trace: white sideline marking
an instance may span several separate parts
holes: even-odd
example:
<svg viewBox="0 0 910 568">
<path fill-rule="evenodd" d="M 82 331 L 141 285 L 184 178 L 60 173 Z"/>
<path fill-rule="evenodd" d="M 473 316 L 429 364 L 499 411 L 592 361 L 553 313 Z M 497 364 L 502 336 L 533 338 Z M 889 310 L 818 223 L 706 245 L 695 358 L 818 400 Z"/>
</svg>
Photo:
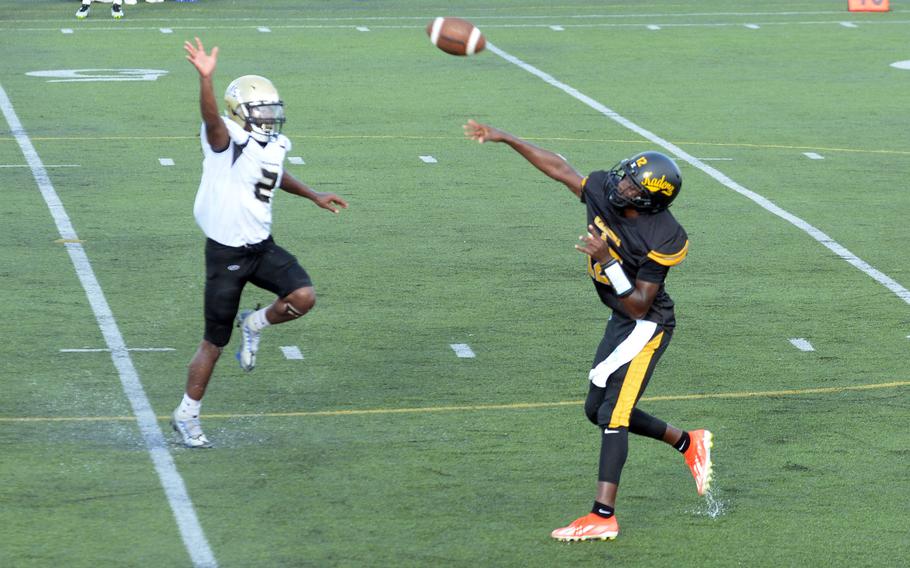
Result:
<svg viewBox="0 0 910 568">
<path fill-rule="evenodd" d="M 364 32 L 368 32 L 370 31 L 369 27 L 363 26 L 357 26 L 356 29 L 357 31 Z"/>
<path fill-rule="evenodd" d="M 159 163 L 163 166 L 174 166 L 175 164 L 174 160 L 169 158 L 159 158 Z"/>
<path fill-rule="evenodd" d="M 418 157 L 425 163 L 431 164 L 436 163 L 437 163 L 437 159 L 434 157 L 430 155 L 422 155 Z"/>
<path fill-rule="evenodd" d="M 280 348 L 284 355 L 286 359 L 291 360 L 303 360 L 304 356 L 298 346 L 281 346 Z"/>
<path fill-rule="evenodd" d="M 111 352 L 111 348 L 67 348 L 58 350 L 63 353 L 83 353 L 106 352 Z M 172 352 L 177 350 L 173 348 L 128 348 L 127 351 L 146 352 Z"/>
<path fill-rule="evenodd" d="M 61 239 L 69 241 L 65 245 L 111 355 L 113 363 L 118 372 L 124 393 L 128 398 L 146 446 L 177 523 L 182 539 L 194 566 L 201 567 L 216 567 L 217 563 L 200 524 L 184 482 L 177 469 L 158 424 L 157 417 L 150 404 L 115 319 L 85 251 L 81 244 L 64 207 L 50 180 L 48 173 L 18 118 L 4 89 L 0 85 L 0 106 L 12 133 L 32 171 L 33 176 L 53 218 Z"/>
<path fill-rule="evenodd" d="M 755 30 L 760 29 L 760 26 L 756 24 L 745 24 L 744 26 L 749 29 L 751 29 Z"/>
<path fill-rule="evenodd" d="M 806 152 L 802 154 L 804 155 L 808 158 L 814 160 L 823 160 L 824 158 L 823 156 L 817 153 L 811 152 Z"/>
<path fill-rule="evenodd" d="M 694 157 L 670 142 L 639 126 L 583 93 L 500 49 L 492 43 L 487 43 L 487 49 L 511 63 L 536 76 L 552 86 L 562 91 L 654 144 L 663 148 L 669 153 L 702 171 L 729 189 L 752 201 L 764 209 L 797 227 L 845 261 L 884 286 L 906 303 L 910 305 L 910 291 L 885 274 L 862 260 L 822 231 L 800 218 L 781 208 L 763 196 L 739 184 L 715 168 Z"/>
<path fill-rule="evenodd" d="M 262 26 L 257 28 L 258 31 L 264 33 L 271 33 L 272 30 L 270 28 Z"/>
<path fill-rule="evenodd" d="M 289 163 L 297 165 L 301 165 L 305 164 L 305 162 L 303 158 L 298 156 L 294 156 L 288 158 Z"/>
<path fill-rule="evenodd" d="M 549 26 L 551 30 L 559 32 L 564 31 L 565 29 L 563 26 L 559 25 L 553 25 Z"/>
<path fill-rule="evenodd" d="M 846 28 L 858 28 L 858 25 L 854 23 L 850 22 L 840 22 L 840 25 Z"/>
<path fill-rule="evenodd" d="M 73 29 L 67 28 L 63 28 L 60 30 L 62 34 L 73 34 Z"/>
<path fill-rule="evenodd" d="M 809 341 L 803 338 L 792 338 L 788 340 L 792 345 L 801 351 L 808 352 L 816 351 Z"/>
<path fill-rule="evenodd" d="M 660 26 L 651 24 L 653 25 L 647 25 L 647 29 L 652 30 L 660 30 L 661 28 Z"/>
<path fill-rule="evenodd" d="M 173 30 L 170 28 L 160 28 L 160 32 L 163 34 L 169 34 L 173 33 Z"/>
<path fill-rule="evenodd" d="M 476 356 L 470 346 L 466 344 L 451 344 L 450 346 L 454 351 L 458 358 L 475 358 Z"/>
</svg>

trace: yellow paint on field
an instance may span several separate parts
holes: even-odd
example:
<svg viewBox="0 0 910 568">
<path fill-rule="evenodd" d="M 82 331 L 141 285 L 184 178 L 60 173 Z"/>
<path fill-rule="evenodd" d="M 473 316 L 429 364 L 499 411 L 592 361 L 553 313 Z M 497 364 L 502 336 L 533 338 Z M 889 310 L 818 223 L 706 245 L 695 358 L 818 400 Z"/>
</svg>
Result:
<svg viewBox="0 0 910 568">
<path fill-rule="evenodd" d="M 321 417 L 400 414 L 422 414 L 444 412 L 461 412 L 542 409 L 584 405 L 583 400 L 566 401 L 478 405 L 462 405 L 422 407 L 355 409 L 267 413 L 225 414 L 205 414 L 204 419 L 307 417 Z M 887 389 L 910 386 L 910 381 L 895 381 L 884 383 L 877 383 L 836 387 L 825 387 L 768 391 L 754 391 L 679 395 L 645 396 L 641 398 L 641 402 L 684 401 L 693 400 L 799 396 L 813 394 L 833 394 L 846 392 Z M 95 417 L 0 417 L 0 423 L 47 422 L 80 422 L 135 421 L 135 416 L 97 416 Z M 158 416 L 159 421 L 169 420 L 171 416 Z"/>
<path fill-rule="evenodd" d="M 773 149 L 874 154 L 910 156 L 910 150 L 899 150 L 852 148 L 783 145 L 777 144 L 726 143 L 695 141 L 680 141 L 673 143 L 678 146 L 694 146 Z M 463 138 L 455 136 L 395 135 L 371 135 L 361 134 L 339 135 L 288 135 L 293 139 L 328 140 L 388 140 L 392 139 L 411 140 L 454 140 Z M 187 135 L 185 136 L 122 136 L 100 137 L 32 137 L 32 141 L 115 141 L 134 140 L 139 141 L 162 140 L 198 140 L 199 136 Z M 612 139 L 557 137 L 525 137 L 526 140 L 537 142 L 573 142 L 642 144 L 642 139 Z M 0 137 L 0 142 L 15 141 L 15 137 Z"/>
</svg>

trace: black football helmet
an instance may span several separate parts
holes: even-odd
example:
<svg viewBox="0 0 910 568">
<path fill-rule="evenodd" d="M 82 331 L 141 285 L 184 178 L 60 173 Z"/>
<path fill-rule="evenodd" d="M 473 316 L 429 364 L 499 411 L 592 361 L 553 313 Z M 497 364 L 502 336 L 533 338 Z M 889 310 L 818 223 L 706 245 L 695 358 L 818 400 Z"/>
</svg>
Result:
<svg viewBox="0 0 910 568">
<path fill-rule="evenodd" d="M 667 155 L 653 151 L 646 151 L 623 160 L 611 170 L 611 178 L 616 181 L 608 185 L 608 200 L 616 207 L 632 207 L 642 212 L 653 213 L 667 209 L 679 193 L 682 183 L 681 173 L 677 165 Z M 640 190 L 636 197 L 628 197 L 619 192 L 618 181 L 627 176 Z"/>
</svg>

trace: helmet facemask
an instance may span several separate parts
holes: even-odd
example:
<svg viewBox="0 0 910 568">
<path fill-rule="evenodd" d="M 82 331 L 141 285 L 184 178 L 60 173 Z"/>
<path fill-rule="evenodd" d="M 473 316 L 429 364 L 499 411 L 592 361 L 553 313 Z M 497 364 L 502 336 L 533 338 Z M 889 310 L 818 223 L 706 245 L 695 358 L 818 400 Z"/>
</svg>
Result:
<svg viewBox="0 0 910 568">
<path fill-rule="evenodd" d="M 240 105 L 241 115 L 244 119 L 246 126 L 255 140 L 265 143 L 275 140 L 281 132 L 285 119 L 283 101 L 256 102 L 244 103 Z"/>
<path fill-rule="evenodd" d="M 682 178 L 678 167 L 669 157 L 658 152 L 649 151 L 638 154 L 617 164 L 610 172 L 607 188 L 609 203 L 618 208 L 631 207 L 643 213 L 654 213 L 667 209 L 675 199 L 682 184 Z M 628 179 L 639 191 L 633 196 L 620 190 L 619 185 L 624 179 Z"/>
<path fill-rule="evenodd" d="M 648 212 L 654 210 L 654 205 L 649 197 L 647 192 L 636 178 L 635 174 L 634 161 L 630 165 L 630 160 L 623 160 L 611 169 L 607 188 L 608 192 L 608 200 L 615 207 L 620 208 L 631 207 L 637 210 Z M 623 179 L 627 179 L 637 188 L 638 192 L 636 196 L 628 196 L 621 192 L 619 188 L 619 184 Z"/>
</svg>

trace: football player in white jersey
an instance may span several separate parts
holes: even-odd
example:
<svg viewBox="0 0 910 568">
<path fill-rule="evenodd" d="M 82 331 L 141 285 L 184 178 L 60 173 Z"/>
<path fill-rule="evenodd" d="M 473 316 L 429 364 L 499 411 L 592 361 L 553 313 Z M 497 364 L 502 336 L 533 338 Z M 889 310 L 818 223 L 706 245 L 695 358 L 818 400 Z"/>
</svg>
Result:
<svg viewBox="0 0 910 568">
<path fill-rule="evenodd" d="M 217 63 L 218 47 L 206 52 L 200 39 L 195 37 L 195 43 L 185 42 L 186 57 L 200 75 L 201 141 L 203 153 L 203 171 L 194 206 L 194 217 L 206 236 L 205 334 L 190 364 L 184 397 L 173 414 L 172 425 L 187 447 L 212 447 L 201 428 L 199 417 L 201 402 L 217 361 L 230 339 L 235 320 L 243 335 L 237 357 L 243 371 L 254 369 L 261 331 L 267 326 L 294 320 L 306 314 L 315 304 L 315 292 L 309 276 L 294 256 L 276 244 L 271 236 L 272 204 L 276 188 L 311 200 L 318 206 L 334 213 L 347 206 L 346 201 L 333 193 L 317 192 L 283 170 L 283 163 L 292 143 L 280 132 L 285 121 L 284 106 L 273 84 L 263 76 L 247 75 L 234 79 L 225 92 L 226 114 L 220 115 L 211 79 Z M 238 313 L 242 290 L 248 282 L 274 293 L 277 299 L 266 308 Z"/>
</svg>

